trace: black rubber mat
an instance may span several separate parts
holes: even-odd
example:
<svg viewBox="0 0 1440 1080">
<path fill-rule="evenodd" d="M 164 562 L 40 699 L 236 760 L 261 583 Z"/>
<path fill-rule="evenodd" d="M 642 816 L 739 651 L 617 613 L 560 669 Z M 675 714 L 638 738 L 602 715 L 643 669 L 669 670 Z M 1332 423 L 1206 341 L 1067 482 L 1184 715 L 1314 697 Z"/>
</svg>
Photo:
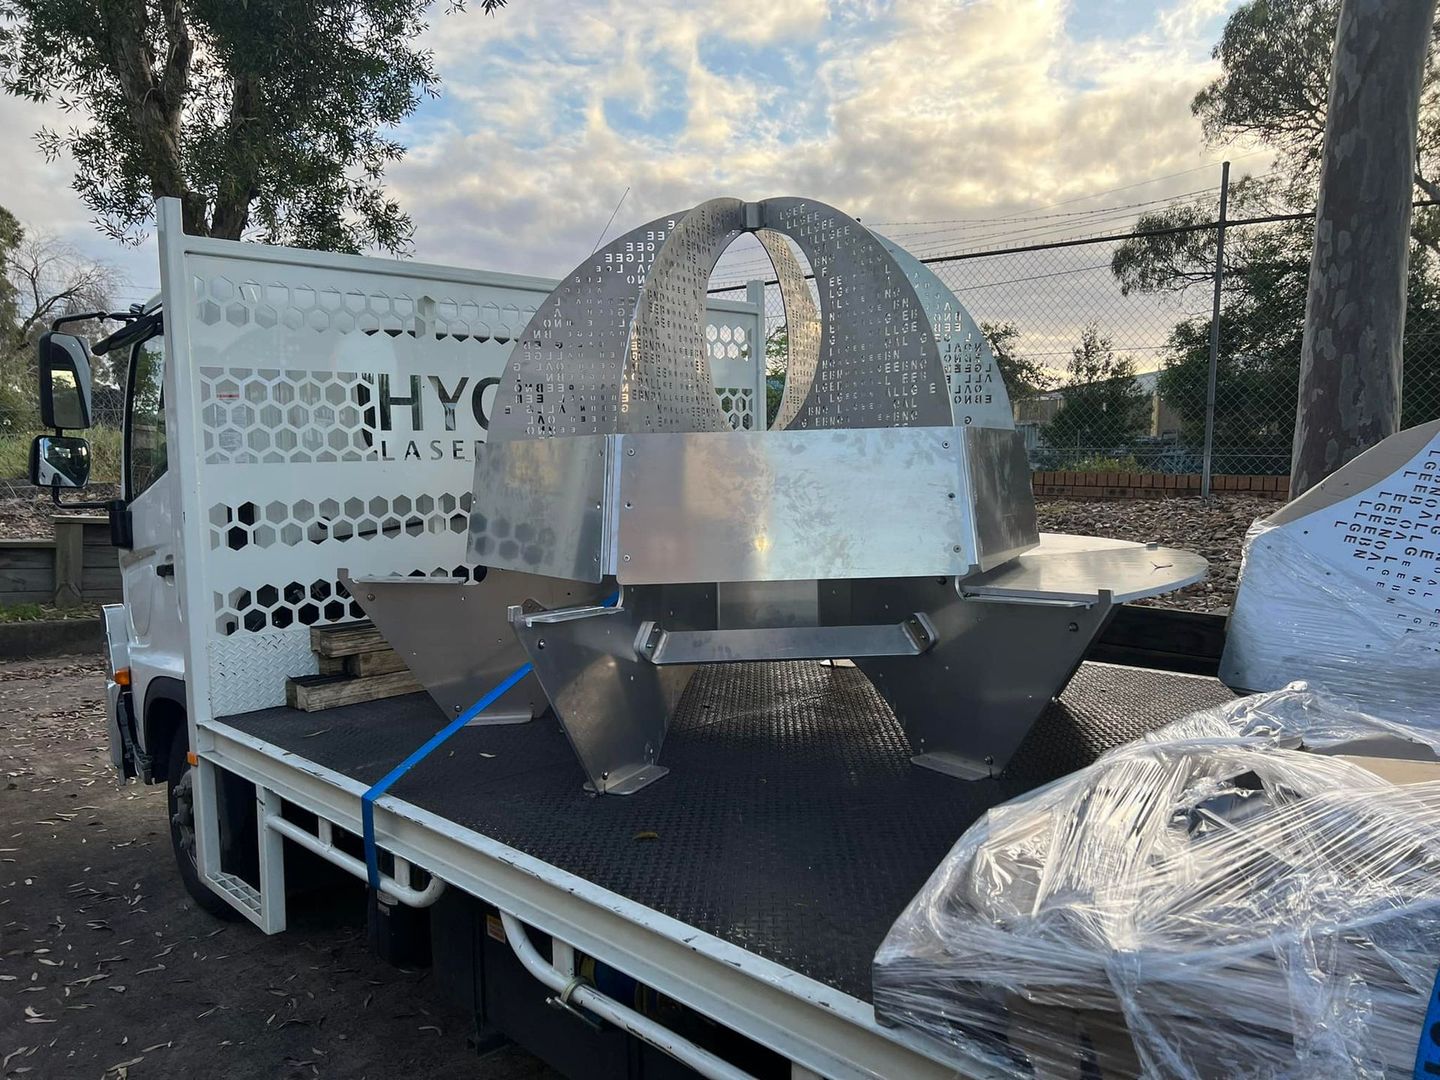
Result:
<svg viewBox="0 0 1440 1080">
<path fill-rule="evenodd" d="M 526 725 L 464 729 L 394 785 L 392 794 L 854 996 L 869 1000 L 869 961 L 891 923 L 965 829 L 990 807 L 1091 761 L 1098 753 L 1188 713 L 1229 699 L 1232 694 L 1215 680 L 1094 664 L 1084 664 L 1061 700 L 1050 707 L 1000 779 L 963 782 L 909 764 L 909 744 L 887 707 L 857 670 L 807 662 L 702 667 L 685 694 L 659 759 L 671 773 L 634 796 L 597 798 L 582 790 L 583 774 L 556 722 L 550 716 Z M 415 695 L 310 714 L 279 708 L 227 718 L 224 722 L 360 781 L 375 782 L 443 724 L 429 697 Z"/>
</svg>

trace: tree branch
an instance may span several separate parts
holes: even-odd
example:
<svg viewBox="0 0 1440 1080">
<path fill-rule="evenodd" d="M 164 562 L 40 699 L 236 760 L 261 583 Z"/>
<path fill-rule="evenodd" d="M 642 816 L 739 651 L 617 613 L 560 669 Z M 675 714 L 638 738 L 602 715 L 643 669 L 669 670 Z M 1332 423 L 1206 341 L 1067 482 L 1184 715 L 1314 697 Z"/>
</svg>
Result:
<svg viewBox="0 0 1440 1080">
<path fill-rule="evenodd" d="M 1424 177 L 1417 168 L 1414 174 L 1414 182 L 1416 186 L 1420 188 L 1427 198 L 1433 201 L 1440 202 L 1440 186 Z"/>
</svg>

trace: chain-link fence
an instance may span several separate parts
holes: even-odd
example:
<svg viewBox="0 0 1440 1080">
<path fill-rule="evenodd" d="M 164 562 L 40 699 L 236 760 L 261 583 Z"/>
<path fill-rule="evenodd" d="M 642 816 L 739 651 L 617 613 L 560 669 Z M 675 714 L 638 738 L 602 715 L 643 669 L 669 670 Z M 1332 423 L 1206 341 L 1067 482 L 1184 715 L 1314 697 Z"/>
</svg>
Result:
<svg viewBox="0 0 1440 1080">
<path fill-rule="evenodd" d="M 28 480 L 28 457 L 34 435 L 42 433 L 35 398 L 35 379 L 33 369 L 23 373 L 24 382 L 17 379 L 13 389 L 0 388 L 0 499 L 31 498 L 35 493 Z M 123 394 L 117 387 L 96 386 L 92 406 L 92 428 L 84 432 L 91 449 L 91 485 L 116 485 L 120 479 L 123 411 Z"/>
<path fill-rule="evenodd" d="M 1018 425 L 1026 437 L 1033 468 L 1084 471 L 1198 474 L 1203 470 L 1207 426 L 1213 437 L 1211 474 L 1283 475 L 1290 471 L 1312 227 L 1308 214 L 1226 222 L 1225 262 L 1217 284 L 1214 262 L 1219 223 L 1206 221 L 1176 229 L 969 254 L 931 256 L 924 259 L 984 329 L 1002 365 Z M 1408 426 L 1440 416 L 1440 275 L 1431 252 L 1418 245 L 1412 255 L 1407 319 L 1402 424 Z M 777 285 L 766 287 L 772 398 L 777 398 L 784 367 L 784 311 Z M 1220 325 L 1214 348 L 1214 409 L 1207 408 L 1217 287 Z M 720 266 L 715 294 L 739 298 L 742 289 Z"/>
<path fill-rule="evenodd" d="M 1281 475 L 1289 473 L 1312 226 L 1306 214 L 1226 222 L 1224 267 L 1218 282 L 1219 329 L 1214 348 L 1214 409 L 1207 407 L 1216 294 L 1215 253 L 1219 224 L 1205 221 L 1174 229 L 974 253 L 926 255 L 924 260 L 982 325 L 1001 362 L 1017 420 L 1036 469 L 1194 474 L 1202 471 L 1207 430 L 1212 434 L 1212 474 Z M 1435 252 L 1419 244 L 1412 251 L 1406 330 L 1402 423 L 1407 426 L 1440 416 L 1440 273 Z M 32 368 L 0 377 L 0 496 L 30 493 L 24 481 L 30 439 L 38 429 Z M 122 403 L 118 389 L 96 387 L 93 477 L 101 483 L 118 479 Z M 784 311 L 777 285 L 766 285 L 767 355 L 774 403 L 784 371 Z M 752 261 L 722 259 L 712 293 L 743 299 L 743 278 L 761 276 Z M 1417 232 L 1440 233 L 1423 215 L 1440 214 L 1440 207 L 1417 209 Z M 921 253 L 904 235 L 896 239 Z"/>
</svg>

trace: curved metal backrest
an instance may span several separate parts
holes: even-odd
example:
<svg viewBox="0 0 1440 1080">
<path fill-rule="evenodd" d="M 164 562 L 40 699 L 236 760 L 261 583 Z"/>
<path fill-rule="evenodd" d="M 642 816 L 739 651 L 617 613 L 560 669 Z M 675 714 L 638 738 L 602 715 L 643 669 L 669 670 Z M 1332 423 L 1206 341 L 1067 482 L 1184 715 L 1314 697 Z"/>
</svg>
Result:
<svg viewBox="0 0 1440 1080">
<path fill-rule="evenodd" d="M 637 303 L 656 257 L 683 215 L 672 215 L 654 220 L 620 236 L 590 256 L 565 278 L 539 307 L 514 346 L 498 391 L 487 439 L 494 444 L 526 438 L 617 433 L 623 385 Z"/>
<path fill-rule="evenodd" d="M 775 271 L 784 306 L 787 349 L 785 380 L 780 404 L 772 428 L 779 430 L 787 428 L 799 412 L 810 392 L 819 362 L 822 334 L 821 318 L 805 272 L 782 233 L 762 227 L 755 234 L 768 256 Z"/>
<path fill-rule="evenodd" d="M 716 403 L 704 338 L 706 292 L 711 271 L 723 251 L 743 231 L 754 232 L 771 259 L 784 295 L 790 350 L 786 387 L 775 427 L 833 429 L 971 424 L 1013 427 L 1002 380 L 978 329 L 948 289 L 917 260 L 832 207 L 810 200 L 783 197 L 754 204 L 720 198 L 630 231 L 585 261 L 547 298 L 518 340 L 498 394 L 489 436 L 492 444 L 527 438 L 623 433 L 724 431 L 731 427 Z M 789 245 L 793 241 L 812 267 L 819 312 L 799 263 Z"/>
<path fill-rule="evenodd" d="M 991 348 L 981 329 L 953 293 L 925 264 L 888 238 L 874 234 L 907 275 L 923 306 L 938 348 L 949 391 L 954 424 L 1014 429 L 1014 417 L 1004 380 Z"/>
<path fill-rule="evenodd" d="M 728 421 L 716 402 L 704 332 L 708 284 L 712 269 L 727 246 L 745 229 L 745 203 L 735 199 L 714 199 L 701 204 L 679 218 L 653 262 L 638 301 L 622 387 L 618 431 L 623 433 L 713 431 L 732 430 Z"/>
<path fill-rule="evenodd" d="M 822 332 L 816 372 L 808 393 L 787 428 L 844 428 L 949 426 L 952 420 L 939 353 L 923 305 L 908 276 L 879 239 L 856 220 L 822 203 L 798 198 L 778 198 L 760 203 L 760 215 L 763 225 L 792 239 L 810 262 L 820 303 Z"/>
</svg>

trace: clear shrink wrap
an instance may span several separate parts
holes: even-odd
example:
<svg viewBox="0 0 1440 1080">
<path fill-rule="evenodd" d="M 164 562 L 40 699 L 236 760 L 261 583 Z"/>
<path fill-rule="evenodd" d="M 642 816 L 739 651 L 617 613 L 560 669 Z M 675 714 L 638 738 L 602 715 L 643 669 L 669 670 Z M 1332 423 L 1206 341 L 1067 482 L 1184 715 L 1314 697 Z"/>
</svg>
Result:
<svg viewBox="0 0 1440 1080">
<path fill-rule="evenodd" d="M 1416 723 L 1435 723 L 1434 703 L 1440 695 L 1440 423 L 1439 419 L 1390 435 L 1251 528 L 1245 540 L 1240 574 L 1219 674 L 1225 684 L 1246 691 L 1274 691 L 1300 679 L 1317 689 L 1364 701 L 1369 712 Z"/>
<path fill-rule="evenodd" d="M 1266 691 L 1300 678 L 1316 689 L 1364 701 L 1372 712 L 1440 726 L 1440 618 L 1435 614 L 1440 585 L 1435 566 L 1440 539 L 1402 543 L 1379 541 L 1374 549 L 1343 544 L 1353 534 L 1327 535 L 1308 520 L 1276 526 L 1262 519 L 1252 526 L 1245 537 L 1237 601 L 1227 628 L 1227 649 L 1220 676 L 1232 687 Z"/>
<path fill-rule="evenodd" d="M 1345 701 L 1295 685 L 1192 715 L 1102 756 L 1091 766 L 992 810 L 963 836 L 893 926 L 874 959 L 873 988 L 877 1017 L 941 1044 L 967 1074 L 1024 1077 L 1373 1077 L 1410 1075 L 1440 952 L 1440 732 L 1367 715 Z"/>
</svg>

